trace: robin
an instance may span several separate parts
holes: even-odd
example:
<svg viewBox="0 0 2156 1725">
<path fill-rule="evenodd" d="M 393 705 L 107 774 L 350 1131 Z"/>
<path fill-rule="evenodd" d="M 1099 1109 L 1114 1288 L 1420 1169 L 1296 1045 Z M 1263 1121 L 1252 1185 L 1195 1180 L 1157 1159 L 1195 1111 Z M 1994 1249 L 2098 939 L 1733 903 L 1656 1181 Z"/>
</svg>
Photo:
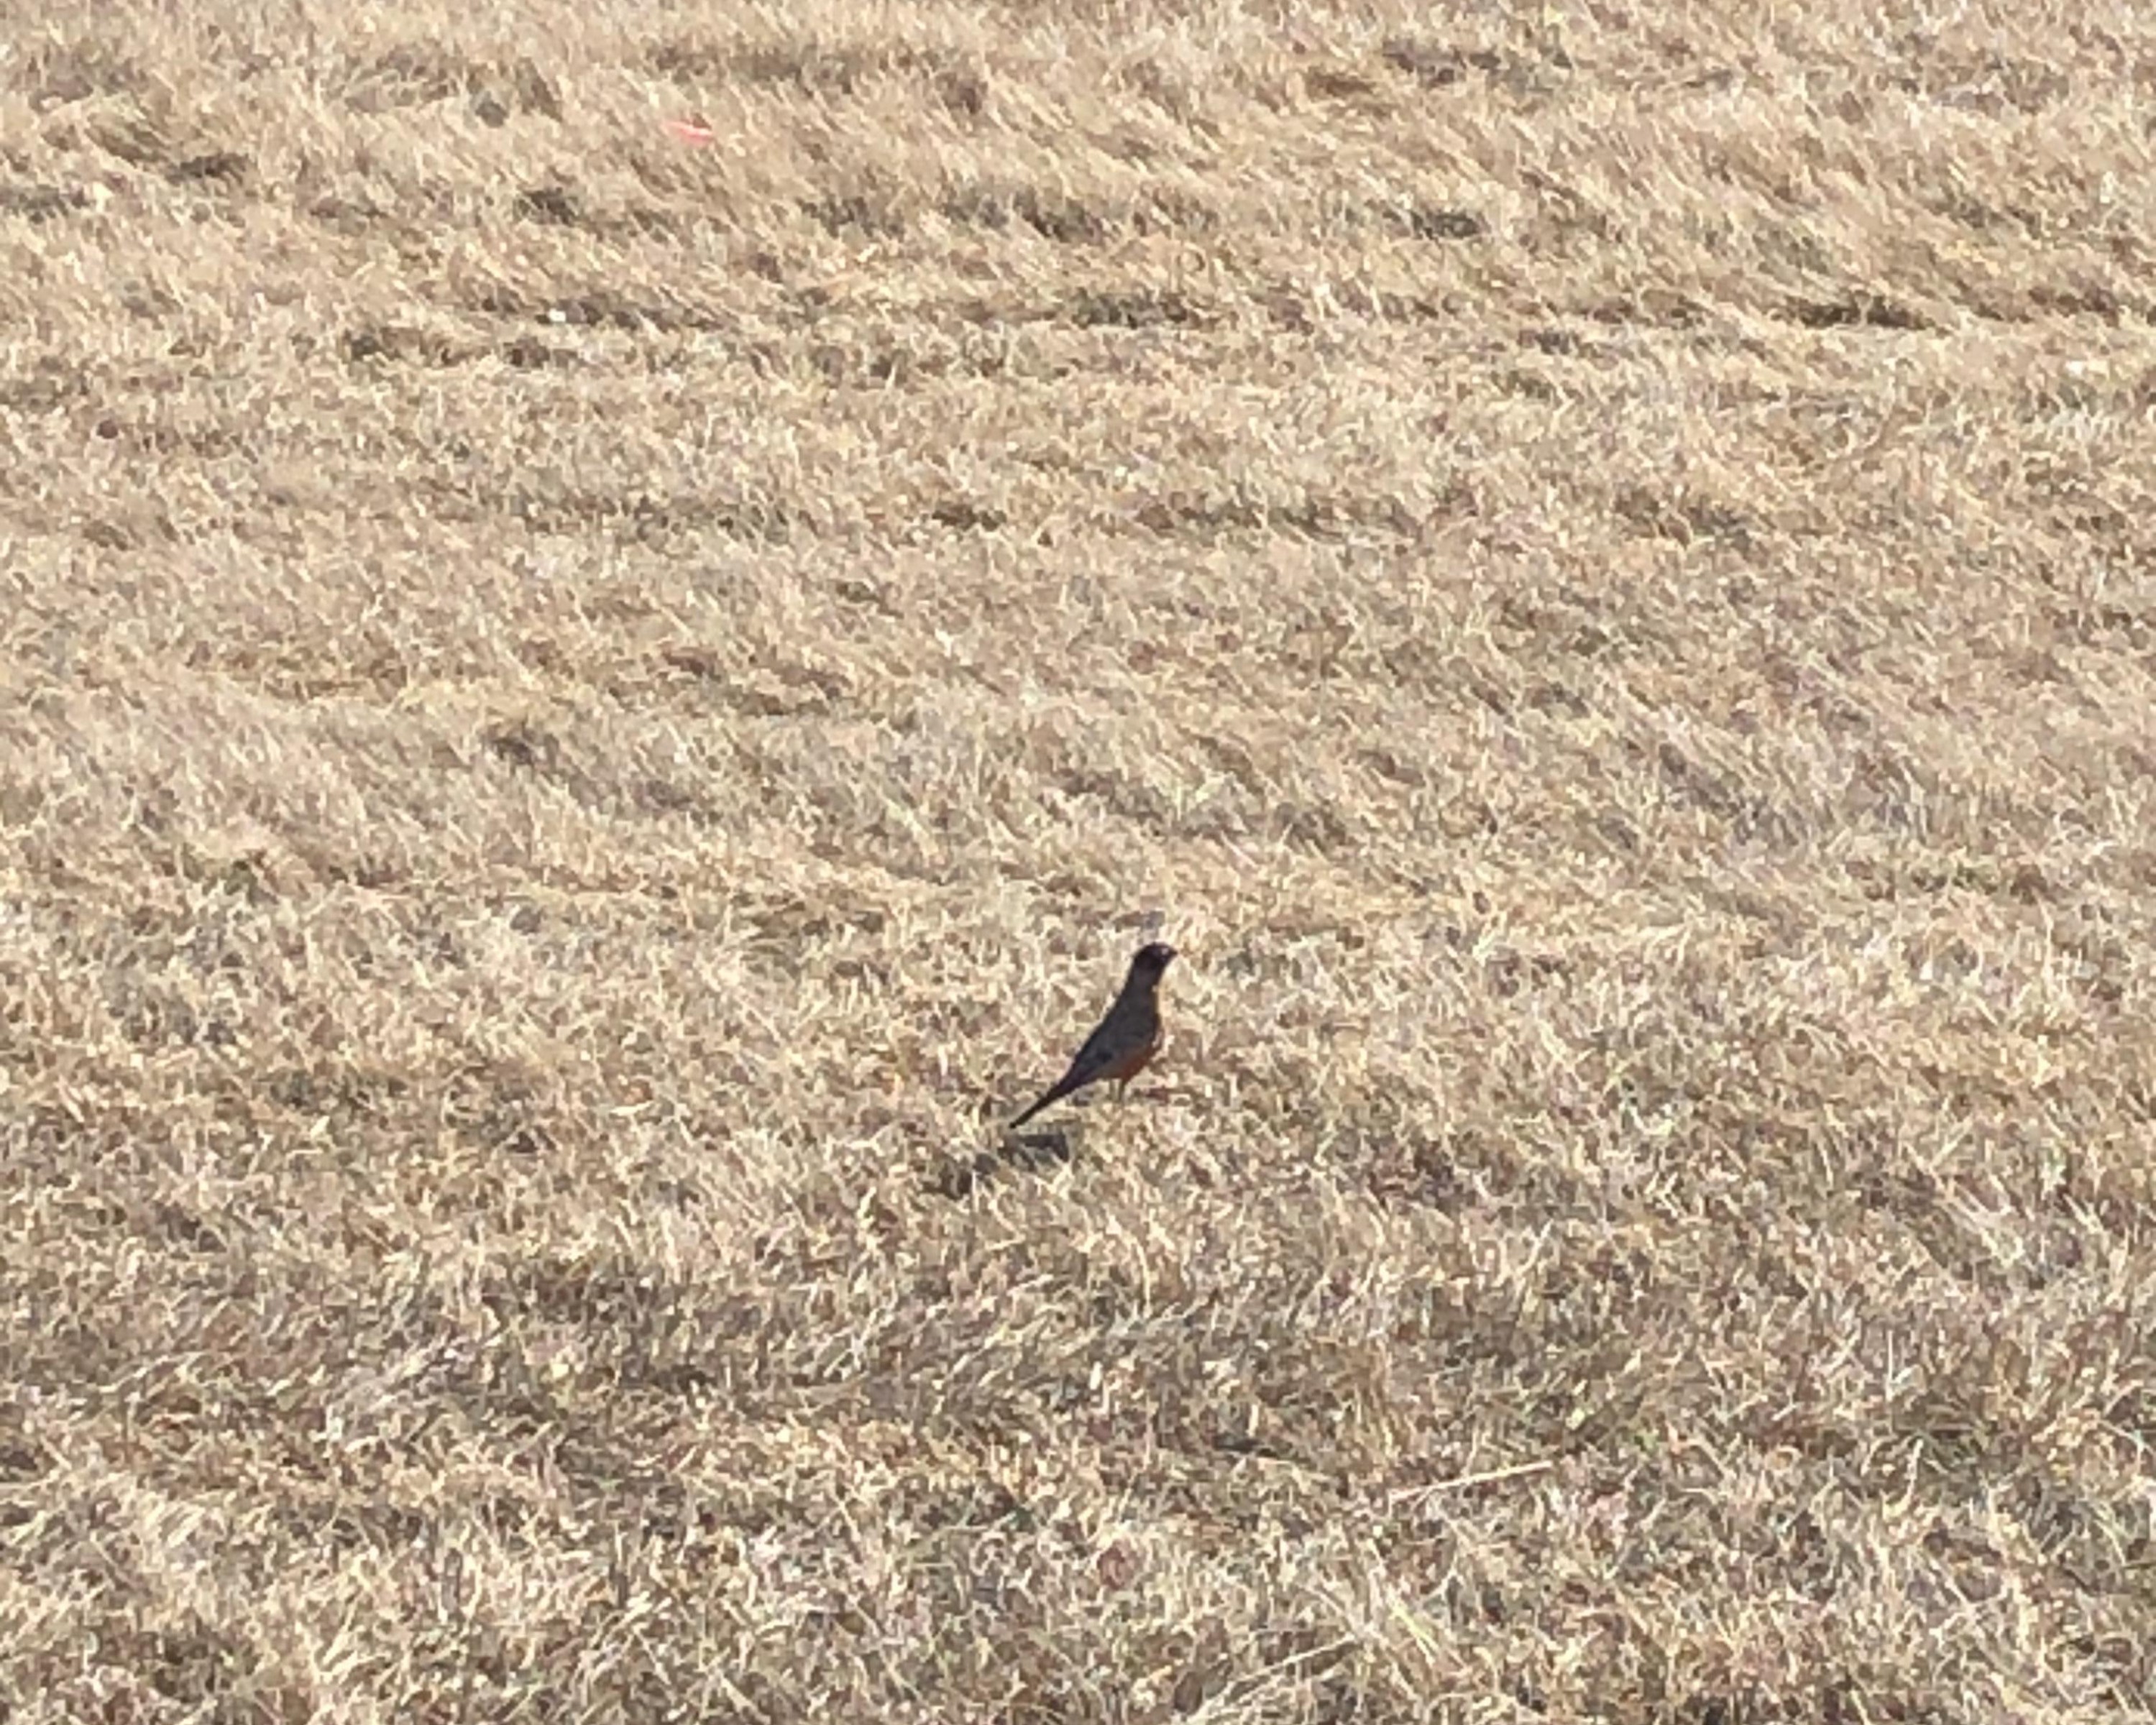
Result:
<svg viewBox="0 0 2156 1725">
<path fill-rule="evenodd" d="M 1152 942 L 1137 950 L 1119 994 L 1103 1019 L 1083 1044 L 1062 1078 L 1010 1124 L 1015 1130 L 1052 1103 L 1103 1079 L 1118 1082 L 1120 1096 L 1130 1081 L 1150 1062 L 1162 1044 L 1163 1028 L 1158 1001 L 1158 985 L 1176 950 L 1164 943 Z"/>
</svg>

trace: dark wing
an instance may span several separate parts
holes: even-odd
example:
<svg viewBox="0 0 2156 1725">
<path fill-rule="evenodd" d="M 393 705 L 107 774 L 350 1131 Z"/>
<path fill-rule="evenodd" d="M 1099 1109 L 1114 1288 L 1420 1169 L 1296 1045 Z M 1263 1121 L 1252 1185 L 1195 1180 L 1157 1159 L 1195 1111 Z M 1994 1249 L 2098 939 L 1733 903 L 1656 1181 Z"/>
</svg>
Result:
<svg viewBox="0 0 2156 1725">
<path fill-rule="evenodd" d="M 1063 1077 L 1011 1123 L 1014 1127 L 1022 1125 L 1045 1107 L 1089 1084 L 1114 1064 L 1120 1043 L 1116 1033 L 1118 1013 L 1112 1008 L 1108 1016 L 1094 1029 L 1073 1060 Z"/>
</svg>

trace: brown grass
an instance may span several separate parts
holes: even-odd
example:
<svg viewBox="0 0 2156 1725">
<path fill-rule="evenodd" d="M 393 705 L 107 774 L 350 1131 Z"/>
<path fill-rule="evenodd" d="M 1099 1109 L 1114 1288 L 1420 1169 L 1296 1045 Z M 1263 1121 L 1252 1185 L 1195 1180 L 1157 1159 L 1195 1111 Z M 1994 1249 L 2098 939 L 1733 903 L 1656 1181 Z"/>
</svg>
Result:
<svg viewBox="0 0 2156 1725">
<path fill-rule="evenodd" d="M 2141 5 L 1117 3 L 386 7 L 16 8 L 0 63 L 0 1717 L 38 1720 L 2082 1720 L 2149 1716 L 2156 1660 L 2156 19 Z M 1004 1146 L 998 1123 L 1055 1074 L 1154 915 L 1179 947 L 1170 1052 L 1126 1103 L 1063 1109 L 1050 1140 Z"/>
</svg>

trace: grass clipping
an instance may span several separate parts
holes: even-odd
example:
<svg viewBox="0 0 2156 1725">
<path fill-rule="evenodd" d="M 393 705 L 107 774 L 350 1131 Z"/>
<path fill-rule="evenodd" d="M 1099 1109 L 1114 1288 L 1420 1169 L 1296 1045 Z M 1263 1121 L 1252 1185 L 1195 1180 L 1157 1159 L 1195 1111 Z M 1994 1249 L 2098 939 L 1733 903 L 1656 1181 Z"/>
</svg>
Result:
<svg viewBox="0 0 2156 1725">
<path fill-rule="evenodd" d="M 2156 346 L 2148 8 L 1658 6 L 803 4 L 293 9 L 212 1 L 25 13 L 0 56 L 0 1705 L 11 1720 L 2075 1720 L 2148 1716 L 2156 1648 Z M 1044 1116 L 1050 1154 L 1004 1139 L 1155 931 L 1178 945 L 1165 1055 L 1137 1085 Z"/>
</svg>

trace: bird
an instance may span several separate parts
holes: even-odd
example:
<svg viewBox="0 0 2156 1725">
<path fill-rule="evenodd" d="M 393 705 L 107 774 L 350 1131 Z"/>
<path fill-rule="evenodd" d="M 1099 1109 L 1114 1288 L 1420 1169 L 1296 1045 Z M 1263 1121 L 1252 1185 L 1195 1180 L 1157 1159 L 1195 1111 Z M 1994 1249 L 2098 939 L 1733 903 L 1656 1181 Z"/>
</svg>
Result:
<svg viewBox="0 0 2156 1725">
<path fill-rule="evenodd" d="M 1177 951 L 1165 943 L 1153 941 L 1139 948 L 1132 960 L 1124 984 L 1106 1014 L 1083 1044 L 1063 1076 L 1029 1107 L 1011 1122 L 1011 1130 L 1018 1129 L 1052 1103 L 1103 1079 L 1117 1081 L 1119 1099 L 1132 1080 L 1148 1064 L 1162 1045 L 1163 1027 L 1158 1000 L 1158 984 Z"/>
</svg>

